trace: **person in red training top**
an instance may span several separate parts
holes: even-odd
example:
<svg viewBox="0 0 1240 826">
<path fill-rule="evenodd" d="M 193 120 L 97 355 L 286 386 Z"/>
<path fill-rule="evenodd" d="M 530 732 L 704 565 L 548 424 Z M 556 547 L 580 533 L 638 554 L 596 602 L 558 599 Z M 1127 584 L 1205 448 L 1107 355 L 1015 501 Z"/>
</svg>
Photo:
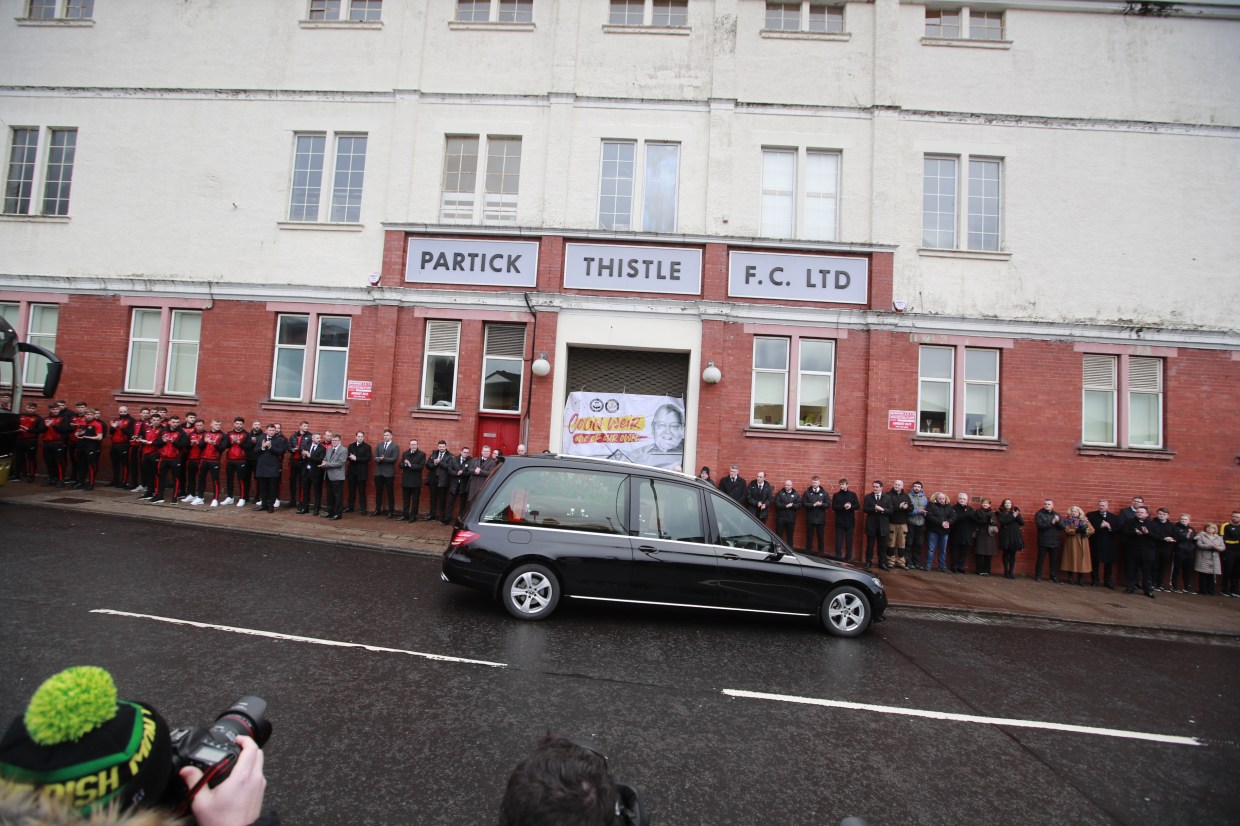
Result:
<svg viewBox="0 0 1240 826">
<path fill-rule="evenodd" d="M 142 445 L 140 468 L 139 484 L 134 490 L 141 495 L 139 500 L 149 500 L 154 498 L 159 446 L 157 441 L 163 429 L 162 417 L 157 413 L 152 413 L 146 423 L 135 437 L 134 441 Z"/>
<path fill-rule="evenodd" d="M 141 462 L 144 445 L 137 439 L 149 422 L 151 414 L 150 408 L 141 408 L 139 417 L 134 422 L 130 436 L 128 462 L 125 488 L 132 491 L 140 485 L 141 475 Z"/>
<path fill-rule="evenodd" d="M 247 461 L 253 445 L 250 433 L 245 430 L 243 417 L 235 417 L 233 429 L 226 434 L 224 456 L 226 463 L 226 497 L 221 504 L 228 505 L 234 503 L 234 482 L 239 479 L 237 507 L 244 507 L 249 487 L 247 472 Z"/>
<path fill-rule="evenodd" d="M 179 498 L 182 503 L 192 503 L 196 497 L 197 484 L 202 457 L 202 450 L 203 440 L 206 434 L 204 420 L 196 420 L 192 431 L 187 432 L 188 444 L 188 451 L 182 473 L 185 482 L 181 489 L 185 494 Z"/>
<path fill-rule="evenodd" d="M 70 468 L 66 481 L 71 481 L 71 488 L 81 487 L 77 480 L 80 478 L 78 446 L 82 429 L 86 422 L 88 406 L 86 402 L 80 401 L 75 404 L 70 420 L 71 428 L 68 435 L 68 443 L 67 456 Z"/>
<path fill-rule="evenodd" d="M 46 428 L 43 417 L 39 415 L 36 402 L 26 402 L 25 411 L 19 418 L 19 431 L 14 478 L 29 483 L 34 483 L 37 469 L 39 438 Z"/>
<path fill-rule="evenodd" d="M 77 456 L 78 476 L 74 487 L 84 490 L 93 490 L 106 428 L 103 422 L 98 419 L 98 410 L 88 410 L 81 428 L 76 431 L 78 437 Z"/>
<path fill-rule="evenodd" d="M 179 481 L 185 453 L 188 449 L 188 436 L 182 428 L 178 416 L 171 415 L 166 427 L 162 429 L 157 439 L 158 451 L 157 488 L 151 500 L 153 504 L 174 503 L 179 493 Z"/>
<path fill-rule="evenodd" d="M 204 504 L 206 493 L 206 484 L 209 477 L 211 482 L 211 507 L 217 507 L 219 503 L 220 484 L 219 479 L 220 462 L 223 457 L 225 448 L 225 435 L 221 428 L 221 420 L 213 419 L 211 425 L 211 429 L 202 434 L 199 465 L 195 480 L 196 484 L 194 496 L 190 504 L 197 505 Z"/>
<path fill-rule="evenodd" d="M 136 423 L 130 415 L 126 406 L 120 406 L 118 410 L 117 416 L 111 420 L 109 430 L 110 435 L 108 441 L 112 472 L 112 480 L 107 487 L 124 487 L 128 486 L 129 457 L 130 445 Z"/>
<path fill-rule="evenodd" d="M 44 429 L 41 439 L 47 476 L 46 486 L 60 487 L 64 485 L 67 444 L 68 435 L 71 429 L 71 413 L 62 399 L 49 404 L 49 413 L 44 418 Z"/>
<path fill-rule="evenodd" d="M 189 465 L 189 447 L 182 452 L 182 463 L 179 481 L 180 498 L 185 500 L 184 494 L 188 494 L 194 488 L 195 477 L 188 475 Z M 197 424 L 199 420 L 195 412 L 191 411 L 186 414 L 180 428 L 185 432 L 187 439 L 192 437 L 197 430 Z"/>
</svg>

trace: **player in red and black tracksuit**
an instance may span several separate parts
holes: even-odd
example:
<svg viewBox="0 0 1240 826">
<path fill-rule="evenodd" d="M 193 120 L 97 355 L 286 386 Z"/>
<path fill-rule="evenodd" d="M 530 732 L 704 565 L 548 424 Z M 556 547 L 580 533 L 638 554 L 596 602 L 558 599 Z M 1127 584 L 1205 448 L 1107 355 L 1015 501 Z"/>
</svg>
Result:
<svg viewBox="0 0 1240 826">
<path fill-rule="evenodd" d="M 141 463 L 144 445 L 137 440 L 149 422 L 151 413 L 147 407 L 140 410 L 140 417 L 134 421 L 130 434 L 128 460 L 125 488 L 132 490 L 139 486 L 142 475 Z"/>
<path fill-rule="evenodd" d="M 30 483 L 34 483 L 37 467 L 39 438 L 46 428 L 43 417 L 38 414 L 37 403 L 27 402 L 25 406 L 26 410 L 19 418 L 19 429 L 15 473 L 15 478 Z"/>
<path fill-rule="evenodd" d="M 302 422 L 298 431 L 293 434 L 288 440 L 289 470 L 289 496 L 287 501 L 296 504 L 301 501 L 300 486 L 304 471 L 303 451 L 309 450 L 312 443 L 312 435 L 309 431 L 309 422 Z"/>
<path fill-rule="evenodd" d="M 112 480 L 107 487 L 129 487 L 129 458 L 130 444 L 136 423 L 133 418 L 129 415 L 127 407 L 121 406 L 118 411 L 118 415 L 110 422 L 109 450 L 112 472 Z"/>
<path fill-rule="evenodd" d="M 135 438 L 142 446 L 140 465 L 139 487 L 144 495 L 140 498 L 146 500 L 153 499 L 155 490 L 159 447 L 158 440 L 163 430 L 163 423 L 159 414 L 153 413 Z"/>
<path fill-rule="evenodd" d="M 43 418 L 45 427 L 40 440 L 43 448 L 44 462 L 48 478 L 44 485 L 60 487 L 65 483 L 67 442 L 71 429 L 72 414 L 62 400 L 49 404 L 49 414 Z"/>
<path fill-rule="evenodd" d="M 78 449 L 81 431 L 87 420 L 87 406 L 85 402 L 79 401 L 76 405 L 70 421 L 71 425 L 68 441 L 68 458 L 70 466 L 69 479 L 73 480 L 71 486 L 75 488 L 81 484 L 77 481 L 80 477 L 80 459 Z"/>
<path fill-rule="evenodd" d="M 181 489 L 184 494 L 183 501 L 190 502 L 195 498 L 202 458 L 202 449 L 206 433 L 204 420 L 196 420 L 193 430 L 187 432 L 188 450 L 182 476 L 185 482 Z"/>
<path fill-rule="evenodd" d="M 182 493 L 182 498 L 193 490 L 197 478 L 189 474 L 189 449 L 182 454 L 182 465 L 179 480 L 179 488 Z M 181 428 L 190 440 L 197 429 L 198 418 L 195 413 L 189 412 L 182 423 Z"/>
<path fill-rule="evenodd" d="M 238 417 L 234 422 L 234 429 L 226 434 L 224 457 L 226 461 L 226 498 L 222 504 L 232 504 L 234 497 L 234 482 L 239 478 L 238 498 L 243 504 L 249 492 L 249 483 L 247 473 L 247 462 L 253 445 L 251 435 L 244 428 L 244 420 Z"/>
<path fill-rule="evenodd" d="M 189 437 L 180 426 L 179 417 L 171 416 L 167 427 L 162 429 L 157 439 L 158 451 L 158 486 L 152 501 L 157 504 L 163 502 L 170 503 L 175 502 L 180 493 L 180 479 L 184 456 L 188 448 Z"/>
<path fill-rule="evenodd" d="M 106 429 L 105 425 L 98 417 L 98 411 L 91 410 L 86 413 L 85 421 L 77 433 L 78 437 L 77 456 L 78 474 L 76 486 L 84 490 L 93 490 Z"/>
<path fill-rule="evenodd" d="M 206 484 L 209 477 L 211 482 L 211 507 L 218 506 L 220 488 L 219 471 L 226 444 L 226 436 L 221 429 L 221 423 L 218 419 L 212 421 L 211 429 L 203 434 L 200 448 L 201 452 L 197 477 L 194 504 L 203 504 L 206 499 Z"/>
</svg>

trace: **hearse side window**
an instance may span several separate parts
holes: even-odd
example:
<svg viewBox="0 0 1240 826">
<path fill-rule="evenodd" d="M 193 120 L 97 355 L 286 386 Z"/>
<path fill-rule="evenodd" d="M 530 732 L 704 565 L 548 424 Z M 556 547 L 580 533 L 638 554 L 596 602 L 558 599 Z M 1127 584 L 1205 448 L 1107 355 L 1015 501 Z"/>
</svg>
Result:
<svg viewBox="0 0 1240 826">
<path fill-rule="evenodd" d="M 699 491 L 684 485 L 649 479 L 639 479 L 638 486 L 639 525 L 636 532 L 639 536 L 669 540 L 699 543 L 705 543 L 701 501 Z"/>
<path fill-rule="evenodd" d="M 729 497 L 717 494 L 710 494 L 718 533 L 718 543 L 725 546 L 770 553 L 774 550 L 770 536 L 762 525 L 750 514 Z"/>
<path fill-rule="evenodd" d="M 481 517 L 481 522 L 512 524 L 607 533 L 625 533 L 626 525 L 622 515 L 627 507 L 625 495 L 627 476 L 623 474 L 553 468 L 529 468 L 517 471 L 507 478 L 490 499 Z"/>
</svg>

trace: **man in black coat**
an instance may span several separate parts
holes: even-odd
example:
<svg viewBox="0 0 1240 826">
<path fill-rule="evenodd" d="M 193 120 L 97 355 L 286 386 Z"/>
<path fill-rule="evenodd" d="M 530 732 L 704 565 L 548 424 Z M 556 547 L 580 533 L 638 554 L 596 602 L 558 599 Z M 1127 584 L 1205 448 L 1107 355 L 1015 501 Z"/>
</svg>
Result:
<svg viewBox="0 0 1240 826">
<path fill-rule="evenodd" d="M 742 505 L 746 504 L 747 483 L 745 479 L 739 476 L 739 466 L 734 464 L 730 468 L 728 474 L 720 480 L 718 487 L 720 491 L 729 496 Z"/>
<path fill-rule="evenodd" d="M 422 473 L 427 461 L 426 454 L 418 448 L 418 440 L 412 439 L 409 443 L 409 448 L 401 455 L 399 465 L 401 470 L 402 504 L 402 511 L 396 521 L 417 521 L 419 514 L 420 496 L 422 484 Z"/>
<path fill-rule="evenodd" d="M 903 569 L 908 568 L 905 551 L 908 529 L 908 523 L 913 507 L 910 496 L 904 489 L 904 481 L 897 479 L 888 493 L 891 500 L 890 522 L 888 538 L 888 563 Z"/>
<path fill-rule="evenodd" d="M 469 447 L 464 446 L 458 456 L 450 458 L 448 464 L 448 470 L 450 481 L 448 492 L 448 505 L 441 521 L 445 524 L 449 524 L 454 516 L 459 512 L 463 516 L 468 500 L 469 483 L 474 467 L 474 460 Z"/>
<path fill-rule="evenodd" d="M 346 472 L 347 498 L 347 506 L 343 512 L 353 512 L 356 500 L 360 499 L 360 515 L 367 516 L 367 487 L 372 456 L 372 447 L 364 441 L 365 432 L 357 431 L 355 443 L 348 445 L 348 456 L 349 460 Z"/>
<path fill-rule="evenodd" d="M 1098 586 L 1100 572 L 1104 587 L 1114 590 L 1113 577 L 1114 569 L 1117 558 L 1117 541 L 1119 526 L 1119 516 L 1109 511 L 1109 503 L 1106 499 L 1098 501 L 1098 510 L 1087 512 L 1086 517 L 1094 529 L 1094 533 L 1089 537 L 1092 567 L 1091 576 L 1091 586 Z"/>
<path fill-rule="evenodd" d="M 1040 581 L 1044 559 L 1049 561 L 1049 577 L 1052 582 L 1059 582 L 1057 575 L 1060 566 L 1061 550 L 1061 531 L 1060 527 L 1061 517 L 1054 509 L 1053 500 L 1046 499 L 1042 508 L 1035 515 L 1035 523 L 1037 531 L 1037 553 L 1034 582 Z"/>
<path fill-rule="evenodd" d="M 1133 593 L 1144 585 L 1143 589 L 1147 597 L 1154 598 L 1153 564 L 1156 552 L 1156 536 L 1146 505 L 1140 505 L 1135 510 L 1134 518 L 1125 523 L 1125 539 L 1126 567 L 1128 575 L 1125 593 Z M 1131 557 L 1132 563 L 1127 562 Z"/>
<path fill-rule="evenodd" d="M 852 563 L 853 557 L 856 513 L 860 510 L 860 503 L 856 493 L 849 489 L 849 481 L 842 477 L 839 481 L 839 490 L 831 496 L 831 507 L 835 514 L 835 559 Z"/>
<path fill-rule="evenodd" d="M 282 471 L 283 456 L 287 450 L 287 439 L 277 431 L 275 424 L 268 424 L 265 433 L 255 447 L 255 478 L 258 488 L 259 501 L 254 510 L 264 510 L 269 513 L 274 513 L 274 505 L 279 495 L 279 488 Z"/>
<path fill-rule="evenodd" d="M 321 508 L 324 476 L 324 471 L 321 465 L 326 458 L 327 448 L 323 443 L 321 434 L 314 433 L 307 444 L 290 461 L 291 465 L 295 465 L 301 474 L 299 489 L 301 498 L 297 513 L 304 514 L 311 512 L 312 507 L 314 516 L 319 516 Z"/>
<path fill-rule="evenodd" d="M 878 549 L 880 567 L 884 570 L 891 570 L 886 544 L 890 529 L 890 514 L 894 506 L 891 496 L 883 491 L 883 484 L 881 480 L 875 480 L 872 484 L 872 492 L 867 494 L 862 504 L 862 509 L 867 515 L 865 530 L 866 540 L 865 560 L 864 568 L 871 569 L 875 548 Z"/>
<path fill-rule="evenodd" d="M 429 489 L 429 512 L 426 517 L 429 520 L 446 520 L 447 506 L 447 493 L 450 485 L 451 475 L 449 471 L 450 465 L 453 458 L 447 449 L 447 441 L 440 439 L 436 450 L 431 453 L 426 462 L 426 484 Z"/>
<path fill-rule="evenodd" d="M 373 452 L 376 507 L 373 516 L 377 517 L 385 515 L 385 498 L 386 500 L 386 517 L 395 518 L 394 486 L 396 465 L 399 459 L 400 450 L 393 440 L 391 430 L 385 429 L 383 433 L 383 441 L 376 445 Z"/>
<path fill-rule="evenodd" d="M 774 497 L 773 505 L 776 515 L 776 524 L 777 534 L 787 542 L 788 546 L 792 549 L 797 515 L 801 507 L 801 497 L 795 490 L 791 479 L 784 481 L 784 486 Z"/>
<path fill-rule="evenodd" d="M 820 556 L 825 557 L 825 534 L 826 512 L 830 506 L 830 501 L 826 492 L 820 485 L 820 480 L 818 476 L 813 476 L 809 487 L 805 490 L 801 497 L 801 504 L 806 513 L 807 536 L 806 541 L 806 552 Z"/>
<path fill-rule="evenodd" d="M 749 484 L 746 493 L 746 503 L 752 513 L 761 521 L 766 521 L 774 494 L 772 486 L 766 481 L 764 472 L 760 471 L 754 481 Z"/>
</svg>

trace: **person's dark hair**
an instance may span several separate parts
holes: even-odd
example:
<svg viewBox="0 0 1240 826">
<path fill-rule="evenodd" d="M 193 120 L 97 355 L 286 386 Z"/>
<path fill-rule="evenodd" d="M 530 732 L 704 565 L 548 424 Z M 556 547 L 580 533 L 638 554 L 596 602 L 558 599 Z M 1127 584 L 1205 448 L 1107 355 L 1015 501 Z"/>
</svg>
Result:
<svg viewBox="0 0 1240 826">
<path fill-rule="evenodd" d="M 498 826 L 610 826 L 615 822 L 617 789 L 608 771 L 606 760 L 596 752 L 584 748 L 561 736 L 549 735 L 540 742 L 535 750 L 518 764 L 509 778 L 501 806 Z"/>
</svg>

